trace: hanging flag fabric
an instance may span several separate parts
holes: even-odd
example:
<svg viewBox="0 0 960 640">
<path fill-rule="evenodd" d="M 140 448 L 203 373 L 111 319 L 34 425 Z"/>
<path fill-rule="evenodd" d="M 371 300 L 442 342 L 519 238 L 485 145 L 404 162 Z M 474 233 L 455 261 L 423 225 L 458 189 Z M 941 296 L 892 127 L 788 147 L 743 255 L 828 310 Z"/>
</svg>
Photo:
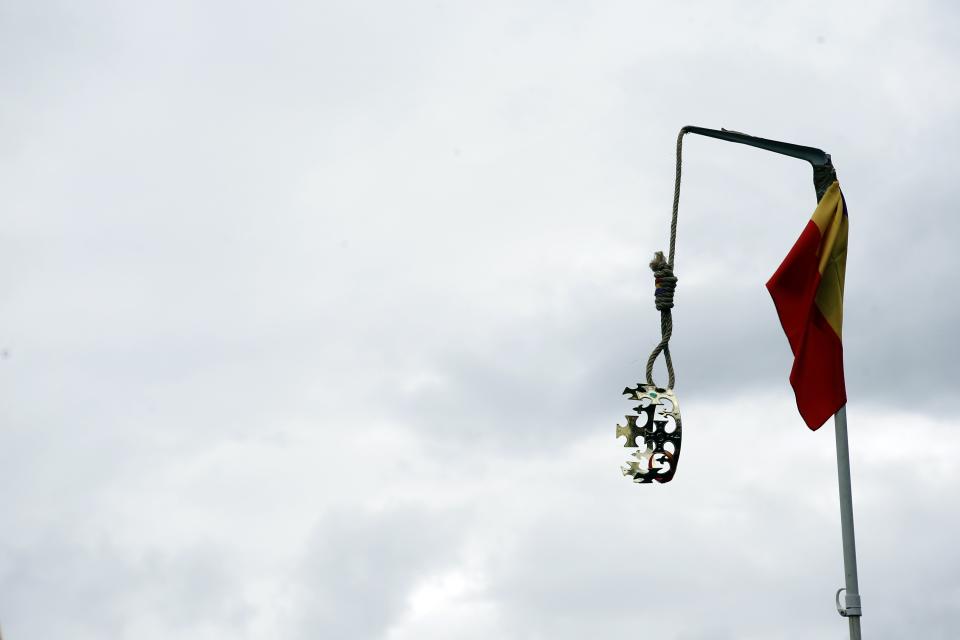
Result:
<svg viewBox="0 0 960 640">
<path fill-rule="evenodd" d="M 847 251 L 848 217 L 845 202 L 838 183 L 834 181 L 824 194 L 803 232 L 766 286 L 771 295 L 794 356 L 790 380 L 795 392 L 799 412 L 811 430 L 816 430 L 847 402 L 843 367 L 842 328 L 844 279 Z"/>
</svg>

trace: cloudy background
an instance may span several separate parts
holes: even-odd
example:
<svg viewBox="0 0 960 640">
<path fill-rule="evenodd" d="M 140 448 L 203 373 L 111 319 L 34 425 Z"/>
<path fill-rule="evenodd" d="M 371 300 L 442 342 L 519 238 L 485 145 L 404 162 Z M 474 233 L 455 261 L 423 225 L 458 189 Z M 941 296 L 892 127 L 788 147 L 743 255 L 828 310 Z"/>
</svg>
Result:
<svg viewBox="0 0 960 640">
<path fill-rule="evenodd" d="M 675 133 L 685 124 L 727 128 L 822 147 L 833 155 L 852 213 L 845 336 L 855 509 L 865 633 L 869 638 L 957 638 L 960 615 L 960 421 L 956 329 L 960 322 L 956 152 L 960 144 L 960 13 L 948 3 L 327 2 L 7 2 L 0 5 L 0 621 L 5 640 L 102 638 L 431 640 L 651 637 L 685 640 L 845 638 L 832 596 L 843 580 L 832 427 L 810 434 L 796 412 L 787 379 L 791 355 L 763 285 L 798 235 L 815 203 L 809 168 L 802 162 L 704 138 L 688 137 L 676 268 L 680 279 L 673 346 L 686 434 L 678 476 L 669 486 L 634 486 L 620 475 L 614 426 L 629 408 L 619 391 L 639 378 L 659 331 L 647 261 L 667 245 Z"/>
</svg>

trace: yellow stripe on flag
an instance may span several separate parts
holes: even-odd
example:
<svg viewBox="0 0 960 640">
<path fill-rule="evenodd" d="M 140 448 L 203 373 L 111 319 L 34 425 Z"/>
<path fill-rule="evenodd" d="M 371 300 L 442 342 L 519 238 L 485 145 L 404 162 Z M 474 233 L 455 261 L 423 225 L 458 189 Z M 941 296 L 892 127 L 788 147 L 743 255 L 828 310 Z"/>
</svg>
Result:
<svg viewBox="0 0 960 640">
<path fill-rule="evenodd" d="M 821 281 L 816 294 L 816 304 L 838 337 L 842 337 L 844 278 L 847 249 L 848 217 L 844 215 L 844 205 L 838 182 L 834 182 L 825 193 L 812 217 L 813 221 L 821 231 L 821 241 L 819 259 L 819 270 L 821 274 Z"/>
</svg>

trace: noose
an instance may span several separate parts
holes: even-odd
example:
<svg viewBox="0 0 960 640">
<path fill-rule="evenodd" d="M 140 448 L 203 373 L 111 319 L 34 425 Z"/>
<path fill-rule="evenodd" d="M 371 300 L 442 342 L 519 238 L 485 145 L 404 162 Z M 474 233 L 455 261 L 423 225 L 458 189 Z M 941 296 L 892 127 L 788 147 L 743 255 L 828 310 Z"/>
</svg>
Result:
<svg viewBox="0 0 960 640">
<path fill-rule="evenodd" d="M 669 341 L 672 335 L 672 309 L 674 305 L 673 299 L 678 279 L 673 273 L 675 251 L 681 178 L 682 150 L 682 141 L 686 131 L 682 129 L 678 135 L 676 149 L 675 187 L 670 235 L 669 259 L 664 258 L 663 252 L 656 252 L 650 267 L 655 277 L 655 305 L 661 316 L 661 342 L 653 349 L 646 366 L 646 380 L 649 385 L 655 385 L 653 378 L 653 367 L 658 356 L 663 353 L 668 372 L 668 389 L 673 389 L 675 384 L 675 375 L 669 347 Z"/>
<path fill-rule="evenodd" d="M 665 258 L 662 252 L 657 252 L 650 266 L 655 276 L 655 304 L 661 315 L 661 340 L 649 357 L 646 369 L 646 384 L 639 384 L 634 388 L 627 387 L 624 392 L 628 399 L 639 402 L 634 414 L 625 415 L 626 425 L 617 425 L 616 436 L 625 438 L 624 447 L 634 449 L 630 459 L 621 467 L 621 471 L 636 483 L 665 483 L 673 479 L 679 459 L 682 433 L 678 401 L 673 391 L 675 376 L 669 345 L 672 334 L 672 308 L 677 279 L 673 272 L 675 252 L 681 173 L 682 139 L 686 131 L 682 129 L 677 140 L 675 190 L 671 226 L 669 258 Z M 669 378 L 667 388 L 662 388 L 653 383 L 653 366 L 660 353 L 664 354 Z"/>
</svg>

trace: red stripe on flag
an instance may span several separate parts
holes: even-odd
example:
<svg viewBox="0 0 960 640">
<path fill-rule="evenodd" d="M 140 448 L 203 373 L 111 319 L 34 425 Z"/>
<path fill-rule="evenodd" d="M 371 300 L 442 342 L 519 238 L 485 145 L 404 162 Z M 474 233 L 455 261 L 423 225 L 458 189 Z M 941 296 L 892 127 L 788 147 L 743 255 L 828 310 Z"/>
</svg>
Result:
<svg viewBox="0 0 960 640">
<path fill-rule="evenodd" d="M 794 355 L 797 355 L 816 295 L 816 291 L 820 281 L 818 249 L 821 241 L 821 234 L 816 224 L 811 219 L 806 226 L 800 236 L 766 286 L 772 297 L 782 325 Z"/>
<path fill-rule="evenodd" d="M 802 347 L 796 355 L 790 377 L 790 382 L 794 389 L 799 412 L 810 429 L 817 430 L 846 403 L 842 342 L 815 304 L 804 335 Z"/>
<path fill-rule="evenodd" d="M 815 300 L 821 277 L 819 270 L 819 255 L 822 236 L 816 224 L 811 219 L 790 251 L 767 285 L 795 358 L 790 378 L 795 393 L 799 411 L 810 429 L 816 430 L 847 401 L 843 373 L 842 343 L 817 306 Z"/>
</svg>

